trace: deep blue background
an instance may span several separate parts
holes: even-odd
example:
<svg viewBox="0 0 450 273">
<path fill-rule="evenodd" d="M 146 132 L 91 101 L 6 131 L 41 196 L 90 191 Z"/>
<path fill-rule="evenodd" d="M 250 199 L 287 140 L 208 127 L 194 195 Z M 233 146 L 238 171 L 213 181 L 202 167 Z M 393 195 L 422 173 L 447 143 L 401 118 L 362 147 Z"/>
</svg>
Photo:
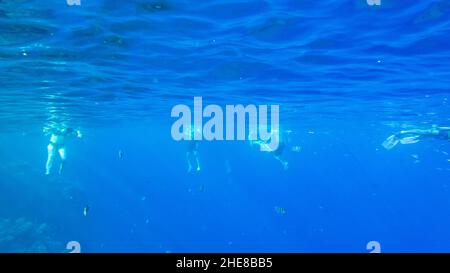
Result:
<svg viewBox="0 0 450 273">
<path fill-rule="evenodd" d="M 64 0 L 0 2 L 0 246 L 0 252 L 45 251 L 64 252 L 66 243 L 72 240 L 79 241 L 84 252 L 269 252 L 367 252 L 366 245 L 371 240 L 379 241 L 384 252 L 427 252 L 450 251 L 450 142 L 428 140 L 412 145 L 400 145 L 387 152 L 380 144 L 386 137 L 403 128 L 427 128 L 434 124 L 449 126 L 450 4 L 446 1 L 383 1 L 380 7 L 366 5 L 366 0 L 228 1 L 81 1 L 81 6 L 68 6 Z M 293 130 L 292 141 L 303 148 L 300 153 L 286 152 L 291 167 L 285 172 L 276 160 L 242 142 L 200 143 L 201 173 L 188 175 L 185 158 L 186 144 L 173 141 L 170 135 L 170 108 L 179 103 L 191 104 L 194 95 L 203 96 L 205 104 L 280 104 L 282 127 Z M 48 139 L 41 131 L 45 125 L 62 122 L 81 129 L 83 139 L 72 139 L 67 143 L 68 163 L 64 175 L 44 176 Z M 82 216 L 85 205 L 91 206 L 88 217 Z M 277 214 L 276 207 L 284 207 L 286 214 Z M 118 159 L 119 149 L 125 151 L 123 160 Z M 227 175 L 226 160 L 233 171 Z"/>
</svg>

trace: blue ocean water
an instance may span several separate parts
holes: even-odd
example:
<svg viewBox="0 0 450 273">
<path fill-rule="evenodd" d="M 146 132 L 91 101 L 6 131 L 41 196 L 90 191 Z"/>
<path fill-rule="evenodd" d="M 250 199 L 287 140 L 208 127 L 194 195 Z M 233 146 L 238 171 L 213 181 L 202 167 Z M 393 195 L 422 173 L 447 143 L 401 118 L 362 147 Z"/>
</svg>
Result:
<svg viewBox="0 0 450 273">
<path fill-rule="evenodd" d="M 366 247 L 370 241 L 378 241 L 382 252 L 450 252 L 450 141 L 433 137 L 387 150 L 380 144 L 389 136 L 404 129 L 428 129 L 434 125 L 450 126 L 449 98 L 450 94 L 450 1 L 381 0 L 381 5 L 369 5 L 366 0 L 229 0 L 187 1 L 115 0 L 81 1 L 80 5 L 68 5 L 65 0 L 0 0 L 0 248 L 0 252 L 65 252 L 67 242 L 78 241 L 82 252 L 370 252 Z M 283 156 L 290 164 L 286 171 L 270 153 L 263 153 L 243 141 L 201 141 L 198 149 L 201 172 L 187 172 L 186 143 L 174 141 L 171 136 L 171 108 L 178 104 L 192 104 L 194 96 L 202 96 L 205 104 L 279 104 L 281 127 L 291 130 L 290 141 L 298 151 L 287 149 Z M 81 131 L 84 137 L 66 139 L 67 163 L 61 175 L 55 170 L 45 176 L 49 137 L 42 128 L 64 123 Z"/>
</svg>

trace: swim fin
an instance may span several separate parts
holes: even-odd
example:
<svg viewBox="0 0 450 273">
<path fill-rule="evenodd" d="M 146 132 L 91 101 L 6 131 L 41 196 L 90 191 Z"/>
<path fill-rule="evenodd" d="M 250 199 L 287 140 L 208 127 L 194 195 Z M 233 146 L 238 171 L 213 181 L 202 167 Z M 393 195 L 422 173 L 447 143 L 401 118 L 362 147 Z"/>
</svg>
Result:
<svg viewBox="0 0 450 273">
<path fill-rule="evenodd" d="M 400 143 L 403 144 L 413 144 L 419 142 L 420 140 L 418 135 L 414 136 L 407 137 L 400 139 Z"/>
<path fill-rule="evenodd" d="M 386 139 L 382 144 L 382 145 L 385 149 L 389 150 L 396 146 L 399 142 L 399 140 L 396 135 L 392 135 Z"/>
</svg>

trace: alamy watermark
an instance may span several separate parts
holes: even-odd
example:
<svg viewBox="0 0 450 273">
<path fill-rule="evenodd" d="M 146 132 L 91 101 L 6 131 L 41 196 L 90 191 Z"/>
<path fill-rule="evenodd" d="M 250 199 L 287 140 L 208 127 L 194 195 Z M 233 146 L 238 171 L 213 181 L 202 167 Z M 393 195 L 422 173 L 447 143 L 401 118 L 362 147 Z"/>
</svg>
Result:
<svg viewBox="0 0 450 273">
<path fill-rule="evenodd" d="M 81 5 L 81 0 L 66 0 L 67 5 L 72 6 L 76 5 L 79 6 Z"/>
<path fill-rule="evenodd" d="M 247 140 L 252 141 L 259 141 L 261 151 L 274 151 L 278 148 L 279 142 L 279 105 L 270 105 L 270 122 L 268 119 L 269 105 L 255 105 L 251 104 L 246 106 L 240 104 L 236 105 L 226 105 L 224 110 L 221 106 L 213 104 L 203 107 L 202 97 L 194 97 L 193 114 L 189 106 L 182 104 L 177 105 L 172 108 L 171 117 L 178 118 L 173 124 L 171 130 L 172 137 L 175 141 L 186 140 L 191 140 L 198 141 L 202 140 L 213 141 L 232 141 L 236 140 L 241 141 Z M 209 119 L 203 124 L 204 118 Z"/>
<path fill-rule="evenodd" d="M 81 253 L 81 246 L 79 242 L 77 241 L 71 241 L 66 244 L 66 249 L 69 250 L 69 253 Z"/>
<path fill-rule="evenodd" d="M 381 4 L 381 0 L 366 0 L 368 5 L 372 6 L 377 5 L 375 6 L 380 6 Z"/>
<path fill-rule="evenodd" d="M 370 251 L 370 253 L 381 253 L 381 244 L 377 241 L 371 241 L 367 243 L 366 248 L 366 249 Z"/>
</svg>

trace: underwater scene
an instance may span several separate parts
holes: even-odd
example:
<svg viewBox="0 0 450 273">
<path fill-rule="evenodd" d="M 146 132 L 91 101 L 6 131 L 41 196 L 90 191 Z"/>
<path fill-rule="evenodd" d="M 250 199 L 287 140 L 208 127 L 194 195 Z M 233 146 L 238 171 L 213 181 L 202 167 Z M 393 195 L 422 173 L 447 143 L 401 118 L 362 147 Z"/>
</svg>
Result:
<svg viewBox="0 0 450 273">
<path fill-rule="evenodd" d="M 65 253 L 69 252 L 98 253 L 295 253 L 450 252 L 450 0 L 218 0 L 200 1 L 176 0 L 0 0 L 0 243 L 0 253 Z"/>
</svg>

